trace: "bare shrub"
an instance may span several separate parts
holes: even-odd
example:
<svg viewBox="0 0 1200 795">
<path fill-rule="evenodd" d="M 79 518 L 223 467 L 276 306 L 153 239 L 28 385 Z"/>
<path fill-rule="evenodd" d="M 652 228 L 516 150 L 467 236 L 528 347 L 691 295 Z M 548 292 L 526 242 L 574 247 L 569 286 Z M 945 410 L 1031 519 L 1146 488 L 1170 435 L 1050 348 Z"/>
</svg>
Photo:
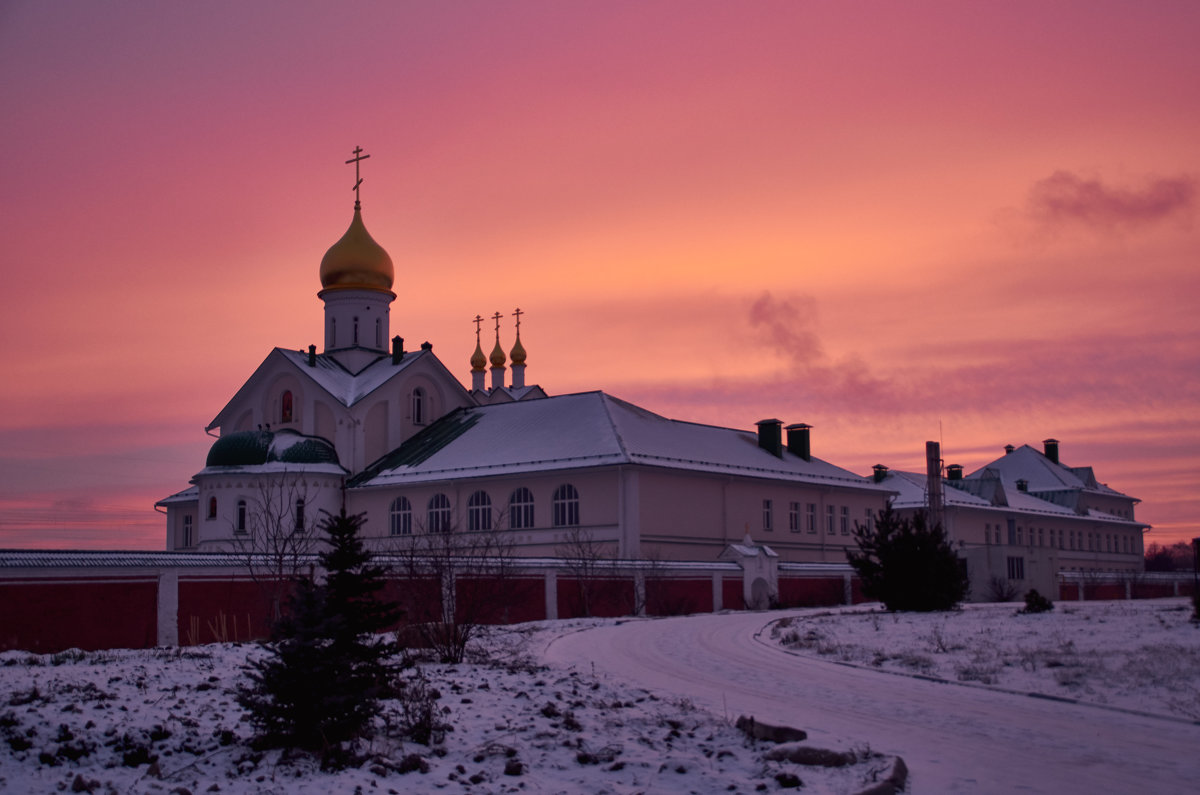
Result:
<svg viewBox="0 0 1200 795">
<path fill-rule="evenodd" d="M 500 527 L 501 513 L 490 530 L 476 532 L 462 531 L 453 527 L 443 532 L 423 532 L 406 539 L 399 555 L 401 572 L 417 587 L 409 588 L 404 601 L 410 624 L 400 635 L 402 645 L 414 635 L 443 662 L 459 663 L 464 660 L 468 647 L 486 624 L 501 623 L 508 619 L 510 607 L 520 602 L 527 584 L 516 578 L 511 537 Z"/>
<path fill-rule="evenodd" d="M 1015 600 L 1019 593 L 1019 589 L 1016 584 L 1006 578 L 998 577 L 992 577 L 989 581 L 986 591 L 986 597 L 988 601 L 995 602 L 1010 602 Z"/>
</svg>

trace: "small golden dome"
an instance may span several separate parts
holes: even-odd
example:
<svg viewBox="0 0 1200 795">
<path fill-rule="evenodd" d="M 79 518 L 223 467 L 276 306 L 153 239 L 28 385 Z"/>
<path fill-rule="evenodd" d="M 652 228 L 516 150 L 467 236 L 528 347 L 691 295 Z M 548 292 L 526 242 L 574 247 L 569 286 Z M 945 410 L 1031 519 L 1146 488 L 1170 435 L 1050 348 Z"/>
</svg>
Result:
<svg viewBox="0 0 1200 795">
<path fill-rule="evenodd" d="M 475 351 L 472 356 L 470 361 L 473 372 L 484 372 L 488 361 L 482 351 L 478 338 Z"/>
<path fill-rule="evenodd" d="M 498 338 L 490 356 L 490 360 L 493 367 L 500 368 L 505 366 L 506 356 L 500 345 Z"/>
<path fill-rule="evenodd" d="M 323 289 L 370 289 L 390 292 L 394 282 L 394 270 L 392 260 L 385 250 L 371 238 L 362 221 L 360 208 L 356 204 L 352 221 L 346 233 L 325 253 L 320 265 L 320 281 Z"/>
<path fill-rule="evenodd" d="M 511 362 L 513 366 L 525 365 L 527 355 L 518 335 L 515 343 L 510 353 Z"/>
</svg>

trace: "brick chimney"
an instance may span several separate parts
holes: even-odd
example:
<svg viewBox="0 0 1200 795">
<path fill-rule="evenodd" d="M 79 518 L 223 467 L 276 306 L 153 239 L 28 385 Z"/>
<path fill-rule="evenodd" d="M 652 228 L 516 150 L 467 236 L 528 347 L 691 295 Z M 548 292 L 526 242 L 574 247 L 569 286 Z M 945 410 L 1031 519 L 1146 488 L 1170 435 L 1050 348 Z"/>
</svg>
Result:
<svg viewBox="0 0 1200 795">
<path fill-rule="evenodd" d="M 873 466 L 873 482 L 880 483 L 887 478 L 889 469 L 886 465 L 878 464 Z"/>
<path fill-rule="evenodd" d="M 1059 455 L 1059 440 L 1051 438 L 1044 440 L 1044 454 L 1047 459 L 1056 464 L 1060 464 Z"/>
<path fill-rule="evenodd" d="M 960 481 L 963 477 L 963 466 L 955 464 L 946 466 L 947 481 Z"/>
</svg>

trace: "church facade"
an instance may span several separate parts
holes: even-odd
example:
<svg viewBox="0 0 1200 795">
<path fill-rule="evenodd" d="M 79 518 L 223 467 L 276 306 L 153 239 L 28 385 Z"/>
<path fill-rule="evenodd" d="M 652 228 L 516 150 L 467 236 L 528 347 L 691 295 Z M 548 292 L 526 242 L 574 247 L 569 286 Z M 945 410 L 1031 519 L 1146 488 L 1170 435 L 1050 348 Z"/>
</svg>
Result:
<svg viewBox="0 0 1200 795">
<path fill-rule="evenodd" d="M 366 534 L 381 548 L 402 549 L 430 533 L 501 534 L 520 556 L 554 556 L 582 540 L 606 558 L 713 561 L 731 544 L 749 538 L 774 550 L 782 561 L 843 563 L 855 523 L 867 522 L 887 505 L 894 490 L 813 456 L 810 426 L 765 419 L 754 429 L 732 429 L 671 420 L 602 392 L 551 396 L 525 379 L 526 357 L 517 309 L 515 343 L 507 354 L 500 344 L 500 313 L 495 314 L 495 346 L 486 357 L 478 336 L 467 389 L 425 344 L 410 352 L 389 327 L 395 269 L 388 253 L 368 234 L 357 199 L 349 229 L 324 255 L 319 271 L 324 317 L 324 350 L 274 349 L 205 429 L 218 437 L 190 487 L 156 503 L 166 513 L 168 550 L 230 551 L 262 538 L 312 533 L 322 511 L 366 514 Z"/>
</svg>

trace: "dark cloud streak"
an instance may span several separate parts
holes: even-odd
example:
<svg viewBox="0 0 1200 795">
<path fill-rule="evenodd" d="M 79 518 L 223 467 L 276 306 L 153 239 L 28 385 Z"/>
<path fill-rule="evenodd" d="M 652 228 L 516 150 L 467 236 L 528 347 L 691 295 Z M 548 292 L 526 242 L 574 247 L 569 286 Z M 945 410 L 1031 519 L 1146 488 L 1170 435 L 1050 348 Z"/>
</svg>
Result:
<svg viewBox="0 0 1200 795">
<path fill-rule="evenodd" d="M 1097 230 L 1113 230 L 1145 227 L 1172 219 L 1183 221 L 1189 220 L 1196 204 L 1197 181 L 1189 176 L 1152 179 L 1140 190 L 1108 186 L 1098 179 L 1086 179 L 1072 172 L 1061 170 L 1035 183 L 1031 190 L 1027 210 L 1028 216 L 1043 228 L 1052 229 L 1067 225 L 1076 225 Z"/>
</svg>

